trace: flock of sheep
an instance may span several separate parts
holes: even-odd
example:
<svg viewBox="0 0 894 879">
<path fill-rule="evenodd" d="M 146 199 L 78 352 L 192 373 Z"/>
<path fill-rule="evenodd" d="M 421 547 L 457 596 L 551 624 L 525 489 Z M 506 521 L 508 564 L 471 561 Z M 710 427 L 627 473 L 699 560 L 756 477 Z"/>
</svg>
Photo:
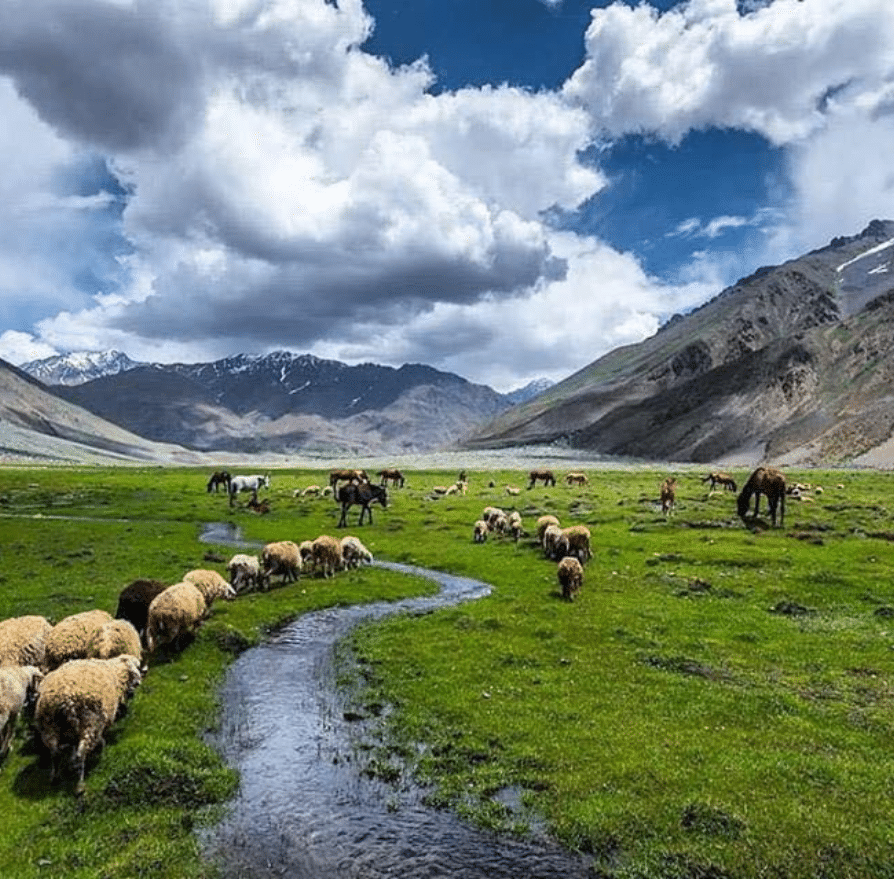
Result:
<svg viewBox="0 0 894 879">
<path fill-rule="evenodd" d="M 0 620 L 0 762 L 9 752 L 19 717 L 33 709 L 33 730 L 49 756 L 51 782 L 59 778 L 62 755 L 69 752 L 76 779 L 75 793 L 83 794 L 87 756 L 104 745 L 104 734 L 118 717 L 148 670 L 144 657 L 164 649 L 181 650 L 210 613 L 214 600 L 232 600 L 243 592 L 268 589 L 276 576 L 282 584 L 297 580 L 300 573 L 314 572 L 323 577 L 373 561 L 373 556 L 356 536 L 337 538 L 323 535 L 299 544 L 286 540 L 266 544 L 258 557 L 242 553 L 233 556 L 227 565 L 228 580 L 210 568 L 190 570 L 174 585 L 144 578 L 128 584 L 119 594 L 115 616 L 100 608 L 69 615 L 54 625 L 38 614 Z"/>
</svg>

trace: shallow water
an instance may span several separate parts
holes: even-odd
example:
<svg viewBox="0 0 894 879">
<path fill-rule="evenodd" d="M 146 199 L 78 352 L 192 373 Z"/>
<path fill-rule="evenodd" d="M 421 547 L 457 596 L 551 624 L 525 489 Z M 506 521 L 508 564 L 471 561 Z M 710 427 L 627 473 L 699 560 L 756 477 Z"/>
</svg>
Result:
<svg viewBox="0 0 894 879">
<path fill-rule="evenodd" d="M 207 857 L 220 865 L 225 879 L 264 879 L 288 875 L 291 879 L 421 877 L 566 879 L 591 875 L 588 861 L 545 841 L 526 841 L 481 831 L 458 820 L 453 814 L 424 807 L 423 790 L 409 782 L 393 787 L 363 776 L 351 759 L 361 726 L 344 718 L 344 705 L 335 684 L 334 645 L 360 622 L 400 612 L 420 613 L 485 596 L 490 590 L 485 583 L 405 565 L 376 562 L 385 568 L 432 578 L 442 587 L 437 597 L 325 610 L 308 614 L 283 629 L 271 641 L 240 656 L 229 671 L 223 686 L 221 728 L 213 743 L 240 774 L 240 789 L 225 820 L 202 833 L 201 842 Z M 226 526 L 216 526 L 203 537 L 210 542 L 250 547 Z"/>
</svg>

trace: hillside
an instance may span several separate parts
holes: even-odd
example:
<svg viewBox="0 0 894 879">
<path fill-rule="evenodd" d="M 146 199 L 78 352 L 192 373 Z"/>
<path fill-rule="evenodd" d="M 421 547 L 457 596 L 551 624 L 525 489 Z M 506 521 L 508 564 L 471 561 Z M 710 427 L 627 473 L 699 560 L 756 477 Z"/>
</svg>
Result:
<svg viewBox="0 0 894 879">
<path fill-rule="evenodd" d="M 894 431 L 891 349 L 894 344 L 894 303 L 892 265 L 894 222 L 873 221 L 860 235 L 835 239 L 826 247 L 779 266 L 760 269 L 686 316 L 675 315 L 658 333 L 640 343 L 616 349 L 529 402 L 503 413 L 462 442 L 463 448 L 488 448 L 536 443 L 559 443 L 592 453 L 695 462 L 734 460 L 746 462 L 765 460 L 831 464 L 852 461 L 889 441 Z"/>
</svg>

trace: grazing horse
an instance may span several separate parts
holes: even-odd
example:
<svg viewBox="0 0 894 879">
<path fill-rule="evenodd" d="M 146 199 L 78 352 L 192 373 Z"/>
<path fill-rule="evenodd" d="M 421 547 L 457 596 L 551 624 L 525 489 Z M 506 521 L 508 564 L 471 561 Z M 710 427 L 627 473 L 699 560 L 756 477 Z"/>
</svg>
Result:
<svg viewBox="0 0 894 879">
<path fill-rule="evenodd" d="M 556 482 L 555 476 L 551 470 L 534 470 L 529 473 L 529 489 L 533 488 L 538 480 L 542 480 L 545 486 L 555 486 Z"/>
<path fill-rule="evenodd" d="M 710 480 L 710 490 L 713 491 L 718 483 L 727 490 L 735 492 L 737 488 L 735 480 L 727 474 L 722 472 L 712 472 L 700 480 L 704 483 Z"/>
<path fill-rule="evenodd" d="M 373 519 L 370 504 L 377 502 L 381 504 L 383 508 L 387 508 L 387 490 L 384 486 L 372 484 L 368 483 L 349 483 L 340 487 L 337 494 L 337 498 L 341 505 L 341 516 L 337 527 L 346 527 L 346 518 L 349 507 L 359 504 L 362 508 L 357 525 L 363 525 L 364 514 L 368 514 L 369 523 L 373 524 Z"/>
<path fill-rule="evenodd" d="M 786 485 L 784 475 L 779 471 L 770 467 L 757 467 L 749 478 L 738 497 L 738 514 L 744 521 L 748 513 L 751 496 L 755 495 L 755 502 L 753 519 L 757 518 L 759 510 L 759 500 L 762 493 L 766 495 L 773 525 L 775 528 L 777 507 L 780 506 L 780 526 L 784 525 Z"/>
<path fill-rule="evenodd" d="M 666 517 L 671 513 L 675 504 L 675 497 L 676 477 L 669 477 L 662 482 L 660 490 L 660 497 L 662 511 Z"/>
<path fill-rule="evenodd" d="M 231 474 L 227 471 L 215 471 L 211 476 L 207 484 L 207 492 L 211 493 L 212 489 L 216 494 L 220 485 L 223 486 L 228 493 L 231 480 Z"/>
<path fill-rule="evenodd" d="M 565 478 L 568 485 L 578 485 L 582 486 L 588 484 L 588 477 L 583 472 L 571 472 L 567 474 Z"/>
<path fill-rule="evenodd" d="M 329 484 L 334 492 L 339 482 L 360 483 L 369 483 L 369 478 L 365 470 L 359 469 L 343 469 L 330 471 L 329 478 Z"/>
<path fill-rule="evenodd" d="M 385 469 L 377 472 L 377 474 L 380 478 L 380 485 L 386 486 L 390 480 L 393 485 L 403 487 L 405 482 L 405 477 L 399 469 Z"/>
<path fill-rule="evenodd" d="M 252 492 L 252 500 L 256 505 L 258 500 L 257 493 L 260 488 L 269 488 L 269 475 L 238 475 L 231 478 L 229 486 L 229 498 L 231 507 L 235 502 L 235 498 L 238 493 L 248 491 Z"/>
</svg>

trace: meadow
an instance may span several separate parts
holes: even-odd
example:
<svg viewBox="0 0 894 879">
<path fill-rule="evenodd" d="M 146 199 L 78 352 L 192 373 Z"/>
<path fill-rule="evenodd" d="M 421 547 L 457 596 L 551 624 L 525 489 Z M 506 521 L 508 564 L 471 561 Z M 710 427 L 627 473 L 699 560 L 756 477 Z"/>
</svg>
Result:
<svg viewBox="0 0 894 879">
<path fill-rule="evenodd" d="M 434 498 L 431 486 L 451 483 L 456 472 L 411 471 L 386 510 L 374 506 L 375 524 L 350 527 L 378 557 L 474 576 L 494 586 L 488 598 L 420 617 L 399 617 L 360 628 L 341 649 L 342 683 L 356 713 L 381 719 L 360 760 L 361 771 L 397 783 L 410 775 L 427 785 L 429 803 L 504 833 L 544 828 L 568 846 L 593 856 L 595 874 L 621 879 L 894 877 L 888 760 L 892 746 L 893 474 L 864 471 L 790 472 L 788 477 L 824 487 L 788 504 L 785 528 L 743 527 L 731 492 L 708 492 L 699 471 L 680 469 L 676 511 L 667 518 L 658 509 L 658 487 L 666 471 L 588 470 L 588 486 L 542 488 L 527 490 L 524 472 L 470 470 L 468 494 Z M 193 644 L 177 656 L 150 659 L 150 670 L 100 757 L 89 764 L 86 793 L 79 802 L 66 784 L 51 788 L 41 756 L 23 727 L 0 773 L 0 875 L 22 877 L 212 877 L 196 841 L 195 826 L 214 820 L 239 782 L 205 741 L 217 718 L 216 686 L 232 658 L 279 625 L 312 608 L 429 592 L 430 583 L 372 567 L 219 602 Z M 94 606 L 113 611 L 121 586 L 141 576 L 175 581 L 191 567 L 223 568 L 233 549 L 198 542 L 205 522 L 233 521 L 249 540 L 304 539 L 334 531 L 339 512 L 331 500 L 293 497 L 294 489 L 326 481 L 326 470 L 273 470 L 270 514 L 259 516 L 204 490 L 208 472 L 186 468 L 69 468 L 0 469 L 0 618 L 36 612 L 54 619 Z M 528 532 L 545 512 L 592 529 L 594 557 L 586 566 L 584 588 L 573 603 L 561 599 L 554 568 L 528 536 L 472 544 L 472 524 L 490 504 L 521 511 Z"/>
</svg>

